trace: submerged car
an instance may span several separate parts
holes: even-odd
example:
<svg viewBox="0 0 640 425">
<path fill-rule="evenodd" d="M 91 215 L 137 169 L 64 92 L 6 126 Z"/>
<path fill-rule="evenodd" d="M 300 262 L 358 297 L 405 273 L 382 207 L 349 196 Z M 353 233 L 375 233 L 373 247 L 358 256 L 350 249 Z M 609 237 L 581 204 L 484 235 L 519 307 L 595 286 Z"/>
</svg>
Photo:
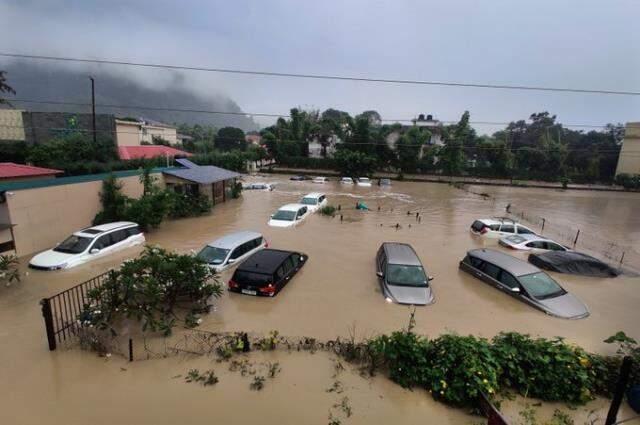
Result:
<svg viewBox="0 0 640 425">
<path fill-rule="evenodd" d="M 358 186 L 367 187 L 371 187 L 371 181 L 369 178 L 365 177 L 359 177 L 356 182 Z"/>
<path fill-rule="evenodd" d="M 315 177 L 312 181 L 314 183 L 323 184 L 329 181 L 330 180 L 326 177 L 318 176 L 319 177 Z"/>
<path fill-rule="evenodd" d="M 428 276 L 417 255 L 410 245 L 402 243 L 393 243 L 385 242 L 379 248 L 376 258 L 376 274 L 379 280 L 383 294 L 387 302 L 394 302 L 399 304 L 422 305 L 431 304 L 434 300 L 430 282 L 432 278 Z"/>
<path fill-rule="evenodd" d="M 350 177 L 343 177 L 340 179 L 340 183 L 343 184 L 353 185 L 354 183 L 353 179 Z"/>
<path fill-rule="evenodd" d="M 501 238 L 498 244 L 511 249 L 531 251 L 537 252 L 538 251 L 566 251 L 570 249 L 554 241 L 539 236 L 534 234 L 520 234 L 518 235 L 513 235 Z"/>
<path fill-rule="evenodd" d="M 257 190 L 270 191 L 274 190 L 275 184 L 271 183 L 251 183 L 243 185 L 243 190 Z"/>
<path fill-rule="evenodd" d="M 475 249 L 468 252 L 466 256 L 459 264 L 460 269 L 472 275 L 502 291 L 552 316 L 569 319 L 579 319 L 589 316 L 589 311 L 586 305 L 576 297 L 565 290 L 551 277 L 546 273 L 529 263 L 496 250 L 486 249 Z"/>
<path fill-rule="evenodd" d="M 535 232 L 523 225 L 509 218 L 503 217 L 496 217 L 498 218 L 484 219 L 478 219 L 473 222 L 470 229 L 471 232 L 476 235 L 492 238 L 499 238 L 516 234 L 535 234 Z"/>
<path fill-rule="evenodd" d="M 378 180 L 378 185 L 381 186 L 391 186 L 391 180 L 387 178 L 382 178 Z"/>
<path fill-rule="evenodd" d="M 145 237 L 137 223 L 123 221 L 104 224 L 86 228 L 74 233 L 54 248 L 43 252 L 33 257 L 28 264 L 30 268 L 41 270 L 56 270 L 74 267 L 92 260 L 106 256 L 123 249 L 145 243 Z"/>
<path fill-rule="evenodd" d="M 276 213 L 272 215 L 268 223 L 269 226 L 278 227 L 290 227 L 297 226 L 304 219 L 309 216 L 309 211 L 308 206 L 300 204 L 288 204 L 281 207 Z"/>
<path fill-rule="evenodd" d="M 529 254 L 528 261 L 532 264 L 543 269 L 561 273 L 565 273 L 589 276 L 602 277 L 615 277 L 621 274 L 621 270 L 606 263 L 598 259 L 583 253 L 572 251 L 567 252 L 550 252 L 539 254 Z"/>
<path fill-rule="evenodd" d="M 264 249 L 252 255 L 242 264 L 237 268 L 228 284 L 229 291 L 256 296 L 275 296 L 305 264 L 308 258 L 306 255 L 298 252 L 270 249 Z"/>
<path fill-rule="evenodd" d="M 298 176 L 293 176 L 289 179 L 292 181 L 302 181 L 311 180 L 312 178 L 308 176 L 304 175 L 296 175 Z"/>
<path fill-rule="evenodd" d="M 308 206 L 308 211 L 312 213 L 317 211 L 321 208 L 327 204 L 326 194 L 322 193 L 313 192 L 306 195 L 301 199 L 300 204 Z"/>
<path fill-rule="evenodd" d="M 260 250 L 268 247 L 268 243 L 264 237 L 260 233 L 249 231 L 242 231 L 229 234 L 207 244 L 196 256 L 206 262 L 213 271 L 221 272 L 235 265 L 239 264 L 251 255 Z"/>
</svg>

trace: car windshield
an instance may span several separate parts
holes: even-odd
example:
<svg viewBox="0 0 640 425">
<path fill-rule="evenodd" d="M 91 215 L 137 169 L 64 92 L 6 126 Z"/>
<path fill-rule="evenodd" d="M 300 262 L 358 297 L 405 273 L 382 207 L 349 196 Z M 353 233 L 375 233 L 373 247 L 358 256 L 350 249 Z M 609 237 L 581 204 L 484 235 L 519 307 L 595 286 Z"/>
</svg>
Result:
<svg viewBox="0 0 640 425">
<path fill-rule="evenodd" d="M 237 270 L 234 274 L 232 280 L 240 284 L 256 286 L 262 286 L 272 282 L 272 276 L 268 274 L 259 273 Z"/>
<path fill-rule="evenodd" d="M 305 205 L 316 205 L 317 203 L 317 198 L 308 197 L 304 197 L 306 198 L 303 198 L 301 203 Z"/>
<path fill-rule="evenodd" d="M 272 219 L 277 220 L 288 221 L 292 221 L 294 220 L 296 215 L 296 211 L 283 210 L 279 210 L 273 215 Z"/>
<path fill-rule="evenodd" d="M 93 238 L 84 237 L 80 236 L 72 235 L 52 250 L 59 252 L 73 254 L 77 254 L 85 251 L 93 239 Z"/>
<path fill-rule="evenodd" d="M 391 285 L 405 286 L 426 287 L 427 285 L 427 279 L 423 267 L 419 266 L 412 266 L 389 264 L 387 267 L 387 282 Z"/>
<path fill-rule="evenodd" d="M 210 264 L 221 264 L 226 258 L 230 250 L 216 247 L 209 246 L 205 246 L 197 255 L 197 257 Z"/>
<path fill-rule="evenodd" d="M 531 296 L 535 298 L 542 299 L 550 298 L 562 295 L 567 292 L 554 280 L 550 276 L 543 272 L 538 272 L 532 274 L 521 276 L 519 277 L 519 281 Z"/>
</svg>

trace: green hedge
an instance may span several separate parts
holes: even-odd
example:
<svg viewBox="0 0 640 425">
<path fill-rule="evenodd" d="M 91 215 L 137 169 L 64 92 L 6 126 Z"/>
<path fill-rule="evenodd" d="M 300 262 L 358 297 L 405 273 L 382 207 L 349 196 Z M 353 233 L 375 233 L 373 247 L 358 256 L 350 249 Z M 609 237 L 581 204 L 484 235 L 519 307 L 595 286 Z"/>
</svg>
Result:
<svg viewBox="0 0 640 425">
<path fill-rule="evenodd" d="M 278 159 L 278 165 L 284 167 L 297 168 L 312 169 L 316 169 L 331 170 L 336 169 L 336 165 L 335 161 L 331 158 L 320 158 L 298 157 L 282 157 Z"/>
</svg>

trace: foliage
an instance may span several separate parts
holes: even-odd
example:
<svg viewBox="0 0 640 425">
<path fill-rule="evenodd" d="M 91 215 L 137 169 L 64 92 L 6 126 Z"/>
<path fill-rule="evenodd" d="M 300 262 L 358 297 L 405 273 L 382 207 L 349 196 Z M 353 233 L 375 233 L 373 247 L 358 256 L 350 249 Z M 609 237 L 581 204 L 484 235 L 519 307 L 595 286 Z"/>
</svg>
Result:
<svg viewBox="0 0 640 425">
<path fill-rule="evenodd" d="M 166 201 L 168 205 L 168 216 L 171 218 L 180 218 L 198 216 L 208 213 L 211 211 L 213 205 L 209 198 L 200 194 L 182 194 L 171 190 L 167 190 Z"/>
<path fill-rule="evenodd" d="M 19 265 L 19 261 L 17 256 L 13 255 L 4 255 L 0 254 L 0 281 L 5 281 L 8 285 L 15 281 L 20 281 L 20 275 L 18 269 Z"/>
<path fill-rule="evenodd" d="M 199 165 L 212 165 L 241 173 L 246 171 L 246 161 L 250 160 L 249 153 L 242 152 L 235 150 L 237 151 L 225 152 L 217 152 L 217 151 L 206 154 L 198 154 L 190 158 L 191 161 Z"/>
<path fill-rule="evenodd" d="M 336 207 L 332 205 L 324 205 L 319 211 L 321 215 L 330 216 L 332 217 L 335 216 L 336 211 Z"/>
<path fill-rule="evenodd" d="M 231 198 L 235 199 L 239 198 L 241 194 L 243 189 L 242 184 L 240 181 L 235 181 L 232 186 L 231 189 Z"/>
<path fill-rule="evenodd" d="M 222 127 L 218 132 L 215 138 L 215 147 L 222 151 L 242 150 L 241 151 L 246 150 L 247 144 L 245 138 L 245 134 L 242 129 L 233 127 Z"/>
<path fill-rule="evenodd" d="M 163 191 L 157 190 L 150 193 L 142 195 L 139 199 L 127 198 L 127 204 L 122 219 L 135 222 L 140 225 L 143 230 L 147 231 L 153 228 L 157 228 L 163 221 L 172 205 L 169 201 L 171 194 L 171 190 Z"/>
<path fill-rule="evenodd" d="M 126 204 L 127 200 L 126 196 L 121 193 L 122 185 L 112 173 L 102 182 L 102 189 L 99 195 L 102 209 L 95 217 L 93 220 L 94 225 L 117 221 L 121 220 L 125 215 Z"/>
<path fill-rule="evenodd" d="M 369 154 L 355 150 L 341 149 L 335 153 L 334 158 L 336 168 L 342 175 L 356 177 L 368 176 L 372 175 L 376 167 L 376 158 Z"/>
<path fill-rule="evenodd" d="M 265 380 L 266 380 L 264 376 L 259 375 L 255 375 L 253 381 L 250 385 L 250 389 L 252 390 L 259 391 L 263 389 L 264 387 Z"/>
<path fill-rule="evenodd" d="M 617 175 L 615 179 L 615 184 L 622 186 L 626 189 L 640 189 L 640 174 L 632 174 L 622 173 Z"/>
<path fill-rule="evenodd" d="M 427 141 L 431 138 L 431 133 L 427 130 L 417 127 L 413 127 L 404 133 L 398 141 L 397 148 L 397 163 L 400 170 L 403 173 L 416 172 L 423 147 Z"/>
<path fill-rule="evenodd" d="M 188 383 L 200 383 L 204 386 L 211 386 L 216 384 L 220 381 L 216 375 L 214 370 L 208 370 L 202 373 L 201 374 L 197 368 L 189 370 L 184 380 Z"/>
<path fill-rule="evenodd" d="M 23 141 L 11 141 L 3 140 L 0 144 L 0 156 L 3 162 L 26 163 L 27 144 Z"/>
<path fill-rule="evenodd" d="M 153 137 L 152 135 L 152 144 L 154 145 L 171 146 L 171 143 L 167 140 L 159 136 L 154 135 Z"/>
<path fill-rule="evenodd" d="M 14 89 L 9 85 L 8 85 L 6 77 L 6 71 L 0 70 L 0 94 L 4 93 L 11 94 L 15 95 L 16 93 Z M 10 104 L 7 100 L 0 96 L 0 104 Z"/>
<path fill-rule="evenodd" d="M 222 288 L 217 278 L 205 263 L 195 256 L 178 254 L 156 247 L 147 246 L 139 257 L 125 262 L 119 270 L 113 271 L 102 285 L 88 292 L 88 301 L 79 317 L 82 326 L 111 331 L 115 335 L 117 326 L 123 318 L 134 319 L 141 323 L 143 331 L 161 332 L 166 335 L 170 334 L 178 319 L 176 312 L 177 307 L 188 307 L 192 313 L 208 310 L 208 300 L 212 297 L 219 297 L 222 293 Z"/>
<path fill-rule="evenodd" d="M 94 143 L 91 137 L 84 133 L 72 133 L 49 141 L 46 143 L 28 146 L 26 155 L 27 161 L 36 165 L 40 166 L 64 169 L 69 164 L 86 161 L 95 161 L 103 163 L 114 161 L 118 159 L 115 142 L 111 138 L 98 137 L 97 143 Z"/>
<path fill-rule="evenodd" d="M 331 158 L 313 158 L 297 156 L 289 156 L 278 159 L 278 164 L 283 167 L 296 168 L 313 169 L 328 170 L 336 168 L 336 163 L 335 159 Z"/>
</svg>

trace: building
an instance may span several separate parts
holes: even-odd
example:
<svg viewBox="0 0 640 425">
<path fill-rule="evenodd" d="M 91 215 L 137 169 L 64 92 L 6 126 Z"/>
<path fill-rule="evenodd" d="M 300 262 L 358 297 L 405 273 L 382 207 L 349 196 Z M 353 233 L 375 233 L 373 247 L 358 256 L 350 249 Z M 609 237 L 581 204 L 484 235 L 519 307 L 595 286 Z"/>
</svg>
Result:
<svg viewBox="0 0 640 425">
<path fill-rule="evenodd" d="M 172 145 L 178 144 L 177 132 L 175 127 L 153 120 L 139 118 L 137 119 L 115 119 L 115 129 L 117 144 L 119 146 L 137 146 L 154 143 L 154 139 L 160 139 L 165 141 Z"/>
<path fill-rule="evenodd" d="M 0 109 L 0 143 L 3 141 L 25 141 L 25 135 L 23 121 L 23 111 L 10 109 Z"/>
<path fill-rule="evenodd" d="M 262 141 L 262 137 L 260 134 L 254 133 L 249 133 L 251 134 L 246 134 L 245 139 L 245 140 L 249 146 L 250 145 L 260 146 Z"/>
<path fill-rule="evenodd" d="M 56 177 L 58 175 L 64 172 L 61 170 L 45 168 L 9 162 L 0 162 L 0 182 L 6 182 L 21 181 Z"/>
<path fill-rule="evenodd" d="M 180 193 L 200 194 L 209 198 L 214 205 L 225 201 L 231 197 L 233 188 L 237 179 L 241 174 L 218 167 L 214 166 L 200 166 L 186 159 L 178 159 L 175 161 L 184 167 L 163 170 L 165 184 L 167 188 L 171 188 Z"/>
<path fill-rule="evenodd" d="M 616 175 L 621 174 L 635 174 L 640 175 L 640 122 L 627 122 L 625 128 L 625 135 L 622 144 L 618 160 L 616 171 Z"/>
<path fill-rule="evenodd" d="M 395 150 L 398 141 L 403 133 L 411 128 L 416 127 L 427 129 L 432 135 L 425 145 L 440 146 L 444 145 L 444 142 L 442 138 L 442 133 L 443 125 L 441 121 L 434 119 L 432 115 L 427 115 L 421 114 L 412 120 L 412 125 L 403 125 L 400 130 L 396 130 L 388 134 L 386 138 L 386 142 L 390 149 Z"/>
<path fill-rule="evenodd" d="M 121 160 L 146 159 L 161 157 L 167 158 L 167 160 L 178 157 L 183 157 L 192 156 L 192 154 L 172 147 L 161 145 L 141 145 L 136 146 L 118 146 L 118 155 Z"/>
</svg>

